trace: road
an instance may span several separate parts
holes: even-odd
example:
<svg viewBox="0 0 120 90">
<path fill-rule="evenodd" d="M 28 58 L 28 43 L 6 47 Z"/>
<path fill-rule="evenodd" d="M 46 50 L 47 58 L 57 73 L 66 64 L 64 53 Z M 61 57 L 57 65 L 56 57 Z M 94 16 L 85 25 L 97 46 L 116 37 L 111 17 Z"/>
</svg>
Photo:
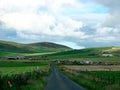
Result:
<svg viewBox="0 0 120 90">
<path fill-rule="evenodd" d="M 59 71 L 53 64 L 52 66 L 52 73 L 50 77 L 48 79 L 48 83 L 45 89 L 46 90 L 87 90 L 85 89 L 74 82 L 61 73 Z"/>
</svg>

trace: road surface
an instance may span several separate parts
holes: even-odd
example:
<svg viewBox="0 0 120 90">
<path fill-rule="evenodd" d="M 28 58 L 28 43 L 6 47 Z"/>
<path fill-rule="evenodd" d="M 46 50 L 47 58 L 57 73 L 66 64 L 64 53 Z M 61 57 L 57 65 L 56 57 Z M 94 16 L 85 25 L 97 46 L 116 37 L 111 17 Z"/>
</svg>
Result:
<svg viewBox="0 0 120 90">
<path fill-rule="evenodd" d="M 65 76 L 61 73 L 59 71 L 53 64 L 52 66 L 52 73 L 48 80 L 48 83 L 45 89 L 46 90 L 87 90 L 85 89 L 74 82 Z"/>
</svg>

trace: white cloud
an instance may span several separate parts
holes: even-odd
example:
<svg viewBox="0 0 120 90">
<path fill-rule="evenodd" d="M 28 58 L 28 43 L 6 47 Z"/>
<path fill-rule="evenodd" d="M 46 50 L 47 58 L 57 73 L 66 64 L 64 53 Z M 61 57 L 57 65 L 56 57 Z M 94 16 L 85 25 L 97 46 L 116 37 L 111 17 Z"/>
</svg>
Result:
<svg viewBox="0 0 120 90">
<path fill-rule="evenodd" d="M 120 22 L 120 18 L 116 18 L 120 16 L 120 0 L 92 0 L 95 1 L 98 3 L 103 5 L 109 9 L 110 15 L 107 19 L 105 23 L 103 23 L 104 27 L 106 24 L 106 26 L 115 27 L 119 27 L 120 25 L 119 24 Z"/>
<path fill-rule="evenodd" d="M 69 36 L 67 37 L 85 38 L 84 33 L 80 31 L 78 31 L 83 25 L 83 23 L 82 22 L 73 20 L 73 19 L 62 17 L 57 18 L 49 14 L 40 14 L 28 13 L 30 14 L 22 13 L 11 13 L 9 14 L 5 14 L 1 19 L 5 24 L 6 22 L 6 26 L 9 28 L 13 28 L 18 32 L 19 32 L 20 35 L 18 36 L 22 36 L 24 37 L 28 35 L 28 38 L 30 38 L 29 35 L 31 35 L 31 38 L 34 38 L 36 34 L 36 38 L 37 37 L 42 34 L 45 35 L 58 36 L 65 37 Z M 22 33 L 24 34 L 21 34 Z"/>
<path fill-rule="evenodd" d="M 56 41 L 60 40 L 65 41 L 77 43 L 84 43 L 88 42 L 89 44 L 89 40 L 93 43 L 95 43 L 99 41 L 105 42 L 105 38 L 108 42 L 119 42 L 117 41 L 118 39 L 116 38 L 120 38 L 120 33 L 119 29 L 120 27 L 119 22 L 120 24 L 120 19 L 115 17 L 119 17 L 120 13 L 119 12 L 120 7 L 118 6 L 117 1 L 119 4 L 119 1 L 117 0 L 115 2 L 111 0 L 108 3 L 108 0 L 103 2 L 103 0 L 93 0 L 91 1 L 95 1 L 100 3 L 88 2 L 89 0 L 85 1 L 87 2 L 83 2 L 76 0 L 0 0 L 0 22 L 5 23 L 4 27 L 8 29 L 6 30 L 11 30 L 12 27 L 19 37 L 27 39 L 40 40 L 51 40 Z M 109 8 L 110 12 L 111 13 L 94 13 L 93 11 L 95 10 L 96 6 L 100 4 L 105 6 L 105 7 Z M 70 15 L 68 11 L 68 15 L 62 12 L 67 12 L 69 9 L 71 14 Z M 74 13 L 73 10 L 77 10 Z M 70 9 L 75 8 L 72 10 Z"/>
<path fill-rule="evenodd" d="M 120 30 L 109 27 L 101 27 L 103 28 L 98 28 L 96 32 L 97 34 L 104 35 L 116 34 L 120 32 L 118 31 Z"/>
<path fill-rule="evenodd" d="M 14 28 L 18 31 L 30 31 L 30 32 L 34 31 L 32 32 L 36 31 L 36 33 L 38 29 L 46 28 L 50 26 L 48 25 L 52 25 L 54 21 L 54 17 L 50 15 L 44 14 L 41 15 L 40 13 L 40 15 L 32 13 L 10 13 L 3 15 L 4 16 L 0 19 L 5 23 L 6 23 L 7 27 Z"/>
<path fill-rule="evenodd" d="M 3 13 L 1 13 L 1 17 L 0 20 L 5 23 L 7 28 L 13 28 L 18 32 L 24 33 L 25 34 L 19 36 L 22 36 L 26 34 L 29 35 L 38 35 L 37 37 L 42 34 L 44 35 L 63 36 L 61 37 L 70 36 L 71 38 L 71 34 L 73 34 L 72 37 L 76 37 L 81 36 L 81 38 L 84 34 L 84 33 L 80 31 L 78 32 L 75 31 L 79 29 L 83 26 L 83 23 L 81 21 L 77 21 L 59 14 L 57 15 L 55 14 L 54 16 L 54 12 L 59 12 L 60 9 L 64 6 L 71 6 L 77 4 L 76 1 L 77 0 L 25 0 L 27 1 L 21 0 L 23 1 L 11 0 L 10 2 L 6 2 L 9 0 L 1 0 L 0 3 L 0 10 L 6 11 Z M 38 9 L 41 7 L 47 8 L 48 11 L 42 12 Z M 14 12 L 13 10 L 12 12 L 13 8 L 17 9 Z M 35 12 L 36 11 L 38 12 Z M 52 12 L 49 12 L 50 11 Z"/>
</svg>

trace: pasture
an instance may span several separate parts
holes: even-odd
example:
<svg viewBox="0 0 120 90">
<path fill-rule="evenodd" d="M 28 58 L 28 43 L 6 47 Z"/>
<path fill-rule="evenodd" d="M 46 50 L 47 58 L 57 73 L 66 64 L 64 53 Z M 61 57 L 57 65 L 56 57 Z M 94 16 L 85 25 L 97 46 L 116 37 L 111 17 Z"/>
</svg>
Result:
<svg viewBox="0 0 120 90">
<path fill-rule="evenodd" d="M 50 73 L 50 71 L 49 62 L 39 61 L 30 61 L 26 60 L 22 61 L 23 60 L 17 61 L 10 61 L 6 60 L 8 61 L 0 61 L 0 90 L 39 90 L 37 89 L 43 90 L 45 87 L 47 83 L 46 79 L 45 79 Z M 6 83 L 11 80 L 12 86 L 10 86 Z"/>
<path fill-rule="evenodd" d="M 120 90 L 120 71 L 105 71 L 107 70 L 103 68 L 102 70 L 99 71 L 97 68 L 98 68 L 94 67 L 94 71 L 91 71 L 93 70 L 93 66 L 92 69 L 91 68 L 87 71 L 88 70 L 84 71 L 84 68 L 82 68 L 83 70 L 80 69 L 80 67 L 75 67 L 69 66 L 66 68 L 60 67 L 61 70 L 64 74 L 77 83 L 85 87 L 89 90 Z M 99 67 L 99 70 L 100 69 L 103 67 Z M 85 66 L 88 67 L 90 66 Z M 96 72 L 95 69 L 95 68 L 96 68 Z"/>
<path fill-rule="evenodd" d="M 3 75 L 8 75 L 17 74 L 24 73 L 29 71 L 30 72 L 36 70 L 36 68 L 43 69 L 47 67 L 48 67 L 48 63 L 42 62 L 38 62 L 24 61 L 23 62 L 19 61 L 0 61 L 0 74 Z"/>
</svg>

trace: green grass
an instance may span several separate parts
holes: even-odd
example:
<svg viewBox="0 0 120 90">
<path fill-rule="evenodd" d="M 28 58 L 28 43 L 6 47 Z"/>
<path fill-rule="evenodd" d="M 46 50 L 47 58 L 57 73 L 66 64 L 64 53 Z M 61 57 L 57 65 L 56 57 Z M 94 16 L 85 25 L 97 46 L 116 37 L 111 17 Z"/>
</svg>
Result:
<svg viewBox="0 0 120 90">
<path fill-rule="evenodd" d="M 74 50 L 62 52 L 57 53 L 53 54 L 45 55 L 48 59 L 65 59 L 76 58 L 89 57 L 98 57 L 99 52 L 98 51 L 90 50 L 82 49 L 84 50 Z"/>
<path fill-rule="evenodd" d="M 0 52 L 0 56 L 4 57 L 7 56 L 38 56 L 48 54 L 52 54 L 56 52 L 47 52 L 41 53 L 43 52 L 39 53 L 20 53 L 8 52 Z"/>
<path fill-rule="evenodd" d="M 34 71 L 35 69 L 36 71 L 36 66 L 24 66 L 26 67 L 22 66 L 24 67 L 1 67 L 0 70 L 0 74 L 2 75 L 6 75 L 19 74 L 24 73 L 29 71 L 30 72 Z M 47 67 L 49 65 L 43 65 L 45 66 L 42 65 L 37 67 L 40 67 L 38 68 L 42 70 L 43 69 Z"/>
<path fill-rule="evenodd" d="M 28 61 L 24 62 L 12 61 L 0 61 L 0 72 L 2 75 L 6 75 L 6 74 L 10 75 L 15 74 L 26 73 L 24 72 L 36 70 L 37 65 L 39 68 L 39 69 L 43 69 L 47 67 L 48 67 L 48 63 L 40 62 L 26 62 Z"/>
<path fill-rule="evenodd" d="M 85 87 L 89 90 L 120 90 L 120 79 L 119 75 L 120 77 L 120 72 L 118 71 L 119 72 L 115 71 L 96 71 L 92 72 L 94 71 L 88 72 L 89 71 L 79 72 L 75 72 L 73 71 L 72 73 L 68 72 L 64 72 L 65 76 L 66 75 L 71 79 L 77 83 Z"/>
<path fill-rule="evenodd" d="M 29 84 L 25 86 L 23 86 L 22 85 L 21 90 L 44 90 L 44 89 L 46 85 L 46 79 L 44 78 L 38 78 L 40 79 L 35 80 L 37 79 L 33 80 L 29 80 Z"/>
<path fill-rule="evenodd" d="M 36 62 L 32 61 L 34 62 L 30 61 L 22 61 L 24 62 L 20 61 L 0 61 L 0 68 L 3 67 L 21 67 L 34 66 L 47 66 L 48 64 L 48 62 Z"/>
<path fill-rule="evenodd" d="M 0 56 L 9 56 L 14 55 L 18 54 L 16 55 L 21 54 L 26 54 L 41 53 L 54 52 L 58 51 L 62 51 L 70 49 L 70 48 L 65 46 L 53 43 L 47 42 L 40 43 L 42 42 L 38 43 L 28 44 L 22 44 L 13 42 L 5 41 L 0 40 Z"/>
<path fill-rule="evenodd" d="M 61 52 L 55 53 L 53 54 L 43 55 L 46 56 L 47 59 L 69 59 L 84 58 L 102 58 L 103 56 L 102 55 L 103 51 L 112 49 L 112 47 L 102 47 L 98 48 L 90 48 L 79 50 L 72 50 Z M 119 50 L 115 52 L 111 52 L 113 55 L 113 57 L 119 57 L 120 56 L 119 49 L 117 49 Z"/>
<path fill-rule="evenodd" d="M 47 52 L 45 53 L 27 53 L 22 55 L 27 56 L 38 56 L 48 54 L 52 54 L 56 52 Z"/>
<path fill-rule="evenodd" d="M 51 71 L 45 73 L 42 75 L 43 76 L 36 79 L 29 80 L 29 84 L 22 87 L 21 86 L 21 90 L 44 90 L 47 84 L 46 77 L 48 77 L 50 75 Z"/>
<path fill-rule="evenodd" d="M 88 48 L 88 50 L 108 50 L 112 48 L 113 47 L 96 47 L 92 48 Z"/>
<path fill-rule="evenodd" d="M 74 50 L 62 52 L 57 53 L 53 54 L 47 55 L 48 58 L 52 58 L 65 59 L 76 58 L 89 57 L 98 57 L 99 51 L 89 50 L 83 49 L 85 50 Z"/>
<path fill-rule="evenodd" d="M 21 56 L 22 54 L 23 53 L 19 53 L 7 52 L 0 52 L 0 56 L 4 57 L 5 56 Z"/>
<path fill-rule="evenodd" d="M 0 90 L 44 90 L 45 87 L 47 83 L 46 77 L 50 74 L 49 67 L 49 62 L 41 61 L 0 61 L 0 85 L 3 85 L 1 86 L 0 86 Z M 7 81 L 10 80 L 12 83 L 12 87 L 10 87 L 7 85 Z"/>
</svg>

